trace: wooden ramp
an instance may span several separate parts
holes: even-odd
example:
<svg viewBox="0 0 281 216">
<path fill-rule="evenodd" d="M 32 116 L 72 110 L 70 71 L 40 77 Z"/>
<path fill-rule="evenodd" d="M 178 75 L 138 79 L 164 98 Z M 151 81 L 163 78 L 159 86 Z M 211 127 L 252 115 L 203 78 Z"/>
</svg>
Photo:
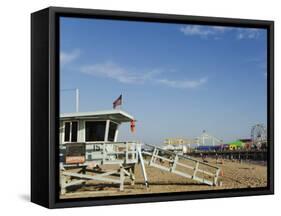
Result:
<svg viewBox="0 0 281 216">
<path fill-rule="evenodd" d="M 218 167 L 208 164 L 187 156 L 179 155 L 173 152 L 165 150 L 159 147 L 150 145 L 142 145 L 138 143 L 128 142 L 121 143 L 121 142 L 111 144 L 107 143 L 100 144 L 101 146 L 99 153 L 99 155 L 95 154 L 91 161 L 87 161 L 81 164 L 61 164 L 60 171 L 60 182 L 61 194 L 65 194 L 69 186 L 82 185 L 90 180 L 105 182 L 119 185 L 119 190 L 123 192 L 125 180 L 129 180 L 133 186 L 135 182 L 135 164 L 140 163 L 145 186 L 149 187 L 149 174 L 146 173 L 145 164 L 149 166 L 187 178 L 205 184 L 214 186 L 218 185 L 218 178 L 220 170 Z M 96 167 L 88 168 L 89 164 L 86 162 L 93 162 L 100 165 L 115 165 L 115 169 L 111 167 L 111 170 L 100 170 Z M 92 153 L 92 148 L 87 150 Z"/>
<path fill-rule="evenodd" d="M 173 152 L 165 150 L 159 147 L 151 145 L 146 144 L 146 148 L 142 151 L 142 155 L 144 159 L 144 162 L 148 165 L 162 170 L 168 172 L 190 179 L 194 180 L 201 183 L 214 186 L 218 185 L 218 177 L 220 172 L 220 168 L 200 161 L 190 157 L 177 154 Z"/>
</svg>

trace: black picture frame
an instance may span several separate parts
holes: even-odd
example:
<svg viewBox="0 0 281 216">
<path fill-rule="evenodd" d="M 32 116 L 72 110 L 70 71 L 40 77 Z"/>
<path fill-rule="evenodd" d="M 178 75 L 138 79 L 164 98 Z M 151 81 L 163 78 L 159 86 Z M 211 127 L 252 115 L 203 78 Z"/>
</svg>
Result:
<svg viewBox="0 0 281 216">
<path fill-rule="evenodd" d="M 274 21 L 238 19 L 194 16 L 131 12 L 87 9 L 54 7 L 50 7 L 45 9 L 32 13 L 31 18 L 31 201 L 48 208 L 56 208 L 86 206 L 106 205 L 136 203 L 168 201 L 215 198 L 245 196 L 274 194 Z M 268 134 L 268 179 L 268 186 L 264 188 L 254 188 L 208 191 L 182 192 L 165 194 L 133 195 L 110 197 L 85 198 L 60 200 L 58 196 L 59 185 L 58 181 L 59 175 L 59 151 L 58 147 L 59 121 L 59 16 L 70 17 L 81 17 L 105 19 L 130 20 L 148 22 L 178 23 L 183 24 L 217 25 L 241 27 L 250 27 L 263 28 L 267 29 L 267 67 L 268 71 L 267 82 Z"/>
</svg>

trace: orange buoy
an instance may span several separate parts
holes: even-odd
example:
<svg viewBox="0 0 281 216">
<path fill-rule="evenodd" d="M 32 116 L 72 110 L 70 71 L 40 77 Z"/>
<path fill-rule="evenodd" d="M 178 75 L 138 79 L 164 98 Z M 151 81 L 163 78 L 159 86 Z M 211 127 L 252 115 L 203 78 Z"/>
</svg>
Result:
<svg viewBox="0 0 281 216">
<path fill-rule="evenodd" d="M 131 132 L 134 133 L 135 131 L 135 120 L 131 120 L 131 126 L 130 124 Z"/>
</svg>

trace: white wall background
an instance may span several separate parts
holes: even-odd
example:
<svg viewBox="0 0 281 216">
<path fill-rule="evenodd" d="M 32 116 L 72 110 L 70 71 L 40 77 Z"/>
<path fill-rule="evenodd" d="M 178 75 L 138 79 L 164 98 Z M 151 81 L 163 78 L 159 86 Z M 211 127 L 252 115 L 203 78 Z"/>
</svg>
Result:
<svg viewBox="0 0 281 216">
<path fill-rule="evenodd" d="M 173 215 L 177 213 L 183 215 L 225 215 L 229 216 L 236 215 L 266 215 L 270 212 L 277 212 L 281 197 L 280 188 L 280 157 L 280 148 L 279 144 L 281 140 L 279 131 L 280 127 L 280 113 L 281 103 L 279 95 L 281 90 L 281 85 L 276 85 L 275 108 L 276 112 L 275 116 L 276 122 L 275 130 L 276 138 L 275 144 L 276 166 L 276 196 L 264 196 L 187 201 L 144 204 L 79 208 L 59 210 L 48 210 L 29 202 L 30 180 L 30 13 L 49 6 L 57 6 L 120 10 L 179 14 L 226 17 L 275 20 L 275 75 L 275 84 L 280 83 L 280 56 L 281 48 L 278 40 L 281 36 L 281 19 L 279 1 L 269 0 L 260 1 L 230 0 L 205 0 L 184 1 L 176 0 L 171 1 L 157 0 L 105 0 L 101 1 L 93 0 L 68 1 L 64 0 L 34 0 L 22 1 L 8 0 L 1 2 L 0 11 L 0 56 L 0 117 L 1 126 L 0 135 L 0 215 L 20 215 L 75 215 L 92 214 L 97 215 L 101 214 L 106 215 L 121 214 L 128 215 L 133 213 L 137 215 L 147 215 L 154 214 Z"/>
</svg>

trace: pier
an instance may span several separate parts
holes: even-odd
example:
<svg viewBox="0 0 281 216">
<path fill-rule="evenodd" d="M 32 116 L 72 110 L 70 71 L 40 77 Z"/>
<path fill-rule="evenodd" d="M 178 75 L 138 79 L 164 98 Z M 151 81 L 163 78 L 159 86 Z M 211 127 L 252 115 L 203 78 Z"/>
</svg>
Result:
<svg viewBox="0 0 281 216">
<path fill-rule="evenodd" d="M 194 157 L 203 157 L 201 156 L 211 157 L 213 158 L 218 157 L 221 159 L 240 160 L 245 160 L 262 161 L 266 161 L 267 159 L 267 151 L 266 149 L 256 150 L 246 150 L 242 149 L 244 150 L 231 150 L 211 151 L 192 151 L 185 154 Z"/>
</svg>

